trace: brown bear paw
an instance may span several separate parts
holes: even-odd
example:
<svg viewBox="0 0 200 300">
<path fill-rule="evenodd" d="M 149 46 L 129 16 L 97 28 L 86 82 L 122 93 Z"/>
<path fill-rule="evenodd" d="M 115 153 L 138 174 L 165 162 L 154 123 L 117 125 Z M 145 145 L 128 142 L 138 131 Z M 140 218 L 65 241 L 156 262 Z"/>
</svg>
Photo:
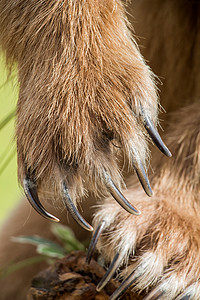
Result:
<svg viewBox="0 0 200 300">
<path fill-rule="evenodd" d="M 87 258 L 89 263 L 96 243 L 99 251 L 110 265 L 106 274 L 99 283 L 97 290 L 101 290 L 114 275 L 123 280 L 120 286 L 113 294 L 110 299 L 118 299 L 130 286 L 136 292 L 146 291 L 147 295 L 145 300 L 160 299 L 166 299 L 170 300 L 175 299 L 200 299 L 200 286 L 199 282 L 200 278 L 200 224 L 192 217 L 186 214 L 178 212 L 179 208 L 175 204 L 172 208 L 167 199 L 154 198 L 150 200 L 144 198 L 140 191 L 135 189 L 126 194 L 129 199 L 133 198 L 136 205 L 143 213 L 139 216 L 134 216 L 122 210 L 114 204 L 112 200 L 107 200 L 96 214 L 94 223 L 95 233 L 91 242 Z"/>
<path fill-rule="evenodd" d="M 35 39 L 39 38 L 41 41 L 36 48 L 33 40 L 33 50 L 25 55 L 30 56 L 26 63 L 19 62 L 20 93 L 17 114 L 17 141 L 19 178 L 24 187 L 27 197 L 34 208 L 42 215 L 51 220 L 58 221 L 58 219 L 46 212 L 39 199 L 40 195 L 45 199 L 61 199 L 78 223 L 87 230 L 92 230 L 91 226 L 84 220 L 77 210 L 76 201 L 91 192 L 96 196 L 112 194 L 119 203 L 129 212 L 139 214 L 139 211 L 130 204 L 119 191 L 123 183 L 121 172 L 122 158 L 125 157 L 130 166 L 134 168 L 147 194 L 151 196 L 152 192 L 148 178 L 145 172 L 148 155 L 147 138 L 147 131 L 155 143 L 167 156 L 172 155 L 162 141 L 155 128 L 157 123 L 157 95 L 154 83 L 154 77 L 141 56 L 127 28 L 122 3 L 115 4 L 109 1 L 104 3 L 98 2 L 97 8 L 87 0 L 82 11 L 76 10 L 69 3 L 49 12 L 51 34 L 45 36 L 46 28 L 40 28 L 34 35 Z M 73 19 L 77 26 L 71 28 L 72 32 L 65 32 L 67 19 L 73 25 Z M 77 21 L 81 14 L 86 23 Z M 47 47 L 49 39 L 51 35 L 51 46 Z M 29 71 L 36 70 L 34 75 Z"/>
<path fill-rule="evenodd" d="M 108 199 L 100 206 L 95 215 L 94 222 L 95 231 L 88 252 L 87 259 L 89 263 L 96 245 L 99 251 L 110 265 L 106 274 L 99 284 L 97 289 L 101 289 L 116 273 L 119 278 L 125 279 L 110 299 L 118 299 L 130 285 L 137 292 L 145 291 L 147 295 L 145 300 L 156 299 L 178 300 L 189 299 L 200 299 L 200 224 L 199 220 L 200 186 L 199 170 L 200 166 L 199 153 L 199 102 L 185 109 L 178 111 L 171 119 L 171 124 L 165 137 L 174 155 L 170 160 L 158 156 L 153 163 L 155 173 L 151 177 L 154 195 L 151 199 L 144 195 L 137 186 L 129 185 L 124 195 L 141 210 L 141 216 L 134 216 L 116 206 L 112 199 Z M 193 117 L 193 123 L 187 118 L 188 114 Z"/>
</svg>

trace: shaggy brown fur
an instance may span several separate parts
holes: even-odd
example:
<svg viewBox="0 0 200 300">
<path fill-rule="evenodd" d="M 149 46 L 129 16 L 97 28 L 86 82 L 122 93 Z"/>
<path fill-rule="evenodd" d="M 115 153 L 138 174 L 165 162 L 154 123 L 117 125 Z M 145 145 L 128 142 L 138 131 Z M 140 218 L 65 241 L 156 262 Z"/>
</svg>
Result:
<svg viewBox="0 0 200 300">
<path fill-rule="evenodd" d="M 153 161 L 154 173 L 150 177 L 153 185 L 154 195 L 153 199 L 144 196 L 140 187 L 129 179 L 127 183 L 128 190 L 124 193 L 128 199 L 142 211 L 141 217 L 134 217 L 117 207 L 112 199 L 108 199 L 95 215 L 95 229 L 103 220 L 106 222 L 104 233 L 101 237 L 98 244 L 98 249 L 108 261 L 112 260 L 118 251 L 122 256 L 120 266 L 128 265 L 119 276 L 125 277 L 134 271 L 133 278 L 140 276 L 134 284 L 134 289 L 138 290 L 142 290 L 153 285 L 157 284 L 159 289 L 165 291 L 164 297 L 158 299 L 175 299 L 177 295 L 191 285 L 192 294 L 192 299 L 199 299 L 200 295 L 200 286 L 198 282 L 200 278 L 200 220 L 199 216 L 200 204 L 200 155 L 200 138 L 199 123 L 200 117 L 199 102 L 191 106 L 184 109 L 173 115 L 171 119 L 169 130 L 165 137 L 171 150 L 175 154 L 170 161 L 160 155 Z M 188 113 L 192 119 L 187 118 Z M 180 127 L 177 129 L 177 121 Z"/>
<path fill-rule="evenodd" d="M 2 48 L 6 50 L 7 60 L 13 59 L 17 61 L 19 70 L 20 91 L 17 115 L 17 138 L 19 177 L 21 183 L 25 176 L 26 168 L 30 170 L 38 184 L 43 189 L 59 192 L 61 179 L 65 179 L 74 200 L 84 195 L 84 189 L 102 193 L 105 189 L 104 175 L 105 171 L 111 174 L 119 186 L 120 176 L 116 159 L 116 152 L 111 141 L 118 143 L 126 154 L 131 163 L 141 159 L 144 164 L 146 157 L 146 144 L 143 129 L 138 119 L 140 111 L 140 103 L 148 115 L 156 122 L 157 112 L 157 99 L 151 73 L 145 64 L 128 30 L 123 7 L 120 1 L 67 1 L 49 1 L 45 4 L 41 1 L 30 2 L 5 0 L 0 2 L 1 19 L 0 23 Z"/>
<path fill-rule="evenodd" d="M 107 194 L 104 177 L 105 171 L 110 174 L 116 185 L 120 187 L 122 167 L 127 158 L 131 166 L 141 161 L 145 164 L 148 157 L 146 133 L 139 117 L 142 109 L 157 124 L 157 97 L 154 82 L 154 77 L 142 58 L 130 34 L 122 3 L 116 0 L 34 1 L 16 0 L 0 0 L 0 40 L 2 48 L 6 53 L 8 65 L 16 60 L 19 70 L 20 91 L 17 114 L 17 138 L 19 177 L 21 183 L 28 169 L 37 182 L 41 197 L 46 200 L 56 199 L 55 207 L 60 199 L 60 182 L 65 178 L 73 200 L 80 199 L 87 191 L 96 194 Z M 155 173 L 151 176 L 155 197 L 147 200 L 141 188 L 134 184 L 134 177 L 132 173 L 125 176 L 125 182 L 128 188 L 127 198 L 143 212 L 140 217 L 129 215 L 110 199 L 105 200 L 95 215 L 95 227 L 103 219 L 107 220 L 106 234 L 99 240 L 98 248 L 109 262 L 118 250 L 122 253 L 121 265 L 128 263 L 128 267 L 121 274 L 126 277 L 128 273 L 141 274 L 135 287 L 140 290 L 158 285 L 164 291 L 166 299 L 174 299 L 180 293 L 188 289 L 194 299 L 199 299 L 200 291 L 199 285 L 200 221 L 198 216 L 200 195 L 199 176 L 200 163 L 199 108 L 200 88 L 198 84 L 200 77 L 200 61 L 198 57 L 200 45 L 200 7 L 198 1 L 173 0 L 137 0 L 130 4 L 128 8 L 135 17 L 130 19 L 138 36 L 142 37 L 139 42 L 146 47 L 141 50 L 156 74 L 162 79 L 161 94 L 161 103 L 168 112 L 177 110 L 166 129 L 166 142 L 173 154 L 173 160 L 165 159 L 156 152 L 152 156 L 156 159 L 152 163 Z M 27 249 L 23 255 L 18 252 L 10 253 L 7 239 L 17 231 L 5 229 L 4 241 L 1 246 L 1 262 L 29 255 Z M 24 299 L 19 292 L 20 281 L 11 290 L 4 281 L 2 288 L 2 299 Z M 23 233 L 32 231 L 35 223 L 40 233 L 40 218 L 33 213 L 26 228 L 22 228 Z M 29 213 L 19 209 L 15 216 L 18 221 Z M 27 278 L 33 274 L 32 270 L 20 275 Z M 48 224 L 41 220 L 44 231 L 48 231 Z M 183 106 L 191 104 L 186 109 L 180 110 Z"/>
</svg>

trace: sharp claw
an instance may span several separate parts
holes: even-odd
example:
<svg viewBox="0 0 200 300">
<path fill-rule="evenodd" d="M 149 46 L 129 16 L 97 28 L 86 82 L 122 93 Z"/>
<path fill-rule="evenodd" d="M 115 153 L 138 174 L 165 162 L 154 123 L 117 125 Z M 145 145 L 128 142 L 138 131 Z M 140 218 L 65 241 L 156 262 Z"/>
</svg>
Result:
<svg viewBox="0 0 200 300">
<path fill-rule="evenodd" d="M 156 289 L 154 289 L 142 300 L 156 300 L 160 299 L 161 296 L 164 295 L 165 292 L 155 288 Z"/>
<path fill-rule="evenodd" d="M 144 126 L 154 143 L 162 153 L 164 153 L 166 156 L 171 157 L 172 155 L 170 151 L 164 143 L 161 138 L 157 130 L 148 116 L 145 116 L 144 114 L 142 115 L 143 119 Z"/>
<path fill-rule="evenodd" d="M 144 168 L 141 162 L 138 163 L 134 165 L 135 170 L 141 184 L 144 190 L 149 197 L 151 197 L 153 194 L 149 181 L 148 177 L 147 176 Z"/>
<path fill-rule="evenodd" d="M 90 262 L 96 247 L 96 245 L 98 241 L 99 237 L 103 230 L 105 225 L 105 221 L 102 221 L 100 225 L 99 225 L 94 233 L 93 237 L 92 238 L 87 252 L 86 259 L 86 263 L 88 263 L 89 265 Z"/>
<path fill-rule="evenodd" d="M 107 271 L 97 286 L 96 290 L 99 292 L 100 292 L 102 288 L 104 288 L 105 285 L 111 280 L 119 266 L 120 266 L 122 259 L 123 258 L 121 254 L 120 256 L 119 253 L 117 253 L 114 258 L 109 267 Z"/>
<path fill-rule="evenodd" d="M 188 294 L 184 294 L 186 293 L 182 294 L 178 297 L 177 296 L 176 300 L 187 300 L 192 299 L 192 296 Z"/>
<path fill-rule="evenodd" d="M 24 191 L 29 202 L 34 209 L 42 216 L 47 219 L 55 222 L 59 222 L 60 220 L 51 214 L 46 211 L 40 202 L 37 191 L 35 183 L 28 177 L 26 177 L 23 182 Z"/>
<path fill-rule="evenodd" d="M 132 214 L 139 215 L 142 213 L 134 207 L 123 195 L 117 188 L 108 174 L 107 173 L 105 174 L 106 184 L 111 194 L 116 201 L 128 212 Z"/>
<path fill-rule="evenodd" d="M 76 222 L 83 228 L 88 231 L 93 231 L 93 227 L 81 216 L 74 204 L 69 194 L 69 191 L 65 183 L 63 181 L 62 185 L 63 195 L 63 200 L 66 207 Z"/>
<path fill-rule="evenodd" d="M 130 286 L 136 281 L 138 277 L 133 276 L 134 274 L 134 272 L 132 272 L 121 284 L 110 297 L 109 300 L 112 300 L 119 299 L 119 297 L 123 295 Z"/>
</svg>

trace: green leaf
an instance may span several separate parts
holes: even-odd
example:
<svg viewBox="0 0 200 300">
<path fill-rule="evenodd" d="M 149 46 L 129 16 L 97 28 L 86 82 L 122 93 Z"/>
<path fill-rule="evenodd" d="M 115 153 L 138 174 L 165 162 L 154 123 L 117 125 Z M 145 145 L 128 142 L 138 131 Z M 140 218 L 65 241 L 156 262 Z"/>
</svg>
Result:
<svg viewBox="0 0 200 300">
<path fill-rule="evenodd" d="M 36 248 L 37 253 L 48 256 L 49 257 L 59 258 L 63 258 L 66 252 L 65 249 L 58 244 L 49 240 L 48 240 L 36 235 L 32 235 L 34 236 L 21 236 L 12 238 L 13 241 L 15 242 L 22 243 L 26 243 L 31 244 L 37 246 L 37 250 Z"/>
<path fill-rule="evenodd" d="M 53 224 L 51 228 L 52 231 L 56 237 L 64 243 L 64 246 L 67 252 L 70 252 L 76 250 L 80 250 L 85 251 L 85 247 L 82 243 L 77 240 L 73 232 L 69 227 L 59 224 Z"/>
<path fill-rule="evenodd" d="M 0 120 L 0 130 L 3 129 L 4 126 L 8 124 L 11 119 L 12 121 L 12 118 L 14 118 L 16 111 L 15 109 L 9 113 L 1 122 Z"/>
<path fill-rule="evenodd" d="M 65 256 L 65 252 L 64 249 L 59 249 L 56 247 L 45 245 L 43 245 L 41 244 L 37 246 L 37 253 L 43 255 L 50 257 L 57 258 L 59 259 L 64 257 Z"/>
<path fill-rule="evenodd" d="M 14 149 L 9 155 L 5 161 L 1 164 L 1 161 L 0 164 L 0 176 L 6 168 L 13 158 L 16 152 L 16 149 Z"/>
<path fill-rule="evenodd" d="M 44 244 L 45 245 L 51 245 L 53 244 L 59 246 L 57 247 L 61 247 L 59 245 L 47 239 L 41 237 L 37 235 L 32 235 L 34 236 L 25 236 L 11 237 L 12 241 L 20 243 L 26 243 L 34 245 Z"/>
</svg>

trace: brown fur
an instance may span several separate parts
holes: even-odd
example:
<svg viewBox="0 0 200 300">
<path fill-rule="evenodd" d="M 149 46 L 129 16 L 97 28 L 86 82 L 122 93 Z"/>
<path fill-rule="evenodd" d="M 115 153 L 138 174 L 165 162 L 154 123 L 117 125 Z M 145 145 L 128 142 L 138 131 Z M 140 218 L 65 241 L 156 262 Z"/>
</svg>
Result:
<svg viewBox="0 0 200 300">
<path fill-rule="evenodd" d="M 8 64 L 17 61 L 19 72 L 20 91 L 17 116 L 17 137 L 19 177 L 22 182 L 27 168 L 33 173 L 40 189 L 40 195 L 47 200 L 60 198 L 60 181 L 65 178 L 74 201 L 89 191 L 95 194 L 106 194 L 103 173 L 109 172 L 116 184 L 120 187 L 123 160 L 128 158 L 130 165 L 140 160 L 145 163 L 148 156 L 146 138 L 146 134 L 139 118 L 141 104 L 145 112 L 157 124 L 157 98 L 153 75 L 144 62 L 130 33 L 121 2 L 112 0 L 106 1 L 35 1 L 34 5 L 29 1 L 20 0 L 16 1 L 0 0 L 0 38 L 2 49 L 6 51 Z M 158 284 L 161 275 L 160 283 L 168 287 L 167 299 L 174 299 L 175 295 L 193 283 L 193 299 L 198 299 L 200 289 L 197 283 L 199 279 L 200 230 L 198 216 L 200 191 L 199 180 L 200 176 L 199 97 L 200 61 L 198 57 L 200 45 L 199 1 L 173 0 L 142 0 L 131 3 L 128 8 L 133 15 L 130 19 L 142 45 L 141 50 L 155 72 L 164 83 L 160 87 L 161 103 L 168 112 L 177 111 L 165 126 L 166 142 L 173 154 L 172 160 L 159 156 L 157 151 L 152 152 L 154 173 L 150 176 L 155 194 L 152 199 L 147 199 L 139 186 L 134 184 L 134 174 L 129 174 L 124 178 L 128 189 L 126 196 L 143 212 L 140 217 L 129 215 L 110 199 L 104 201 L 95 215 L 95 227 L 103 219 L 107 219 L 107 228 L 98 245 L 99 249 L 110 262 L 116 252 L 125 248 L 122 264 L 128 263 L 128 268 L 121 274 L 125 276 L 132 271 L 136 272 L 142 268 L 147 272 L 138 281 L 136 288 L 140 290 Z M 8 237 L 17 233 L 11 228 L 3 238 L 1 261 L 8 261 Z M 2 299 L 13 298 L 5 283 L 2 289 Z M 40 232 L 39 217 L 30 218 L 30 224 L 36 224 Z M 17 258 L 22 248 L 12 254 L 12 259 Z M 16 220 L 20 219 L 22 214 L 18 211 Z M 132 261 L 134 252 L 139 259 Z M 12 290 L 19 290 L 20 282 Z M 30 255 L 25 249 L 22 256 Z M 21 230 L 29 232 L 28 227 Z M 23 299 L 20 292 L 18 298 Z"/>
<path fill-rule="evenodd" d="M 161 286 L 165 284 L 168 288 L 164 299 L 175 299 L 175 295 L 195 282 L 198 282 L 200 274 L 200 266 L 198 262 L 200 258 L 200 220 L 199 216 L 200 202 L 200 189 L 199 172 L 200 168 L 199 143 L 200 139 L 199 122 L 200 116 L 199 103 L 196 103 L 191 106 L 181 110 L 171 118 L 169 130 L 165 137 L 172 152 L 176 154 L 170 161 L 160 155 L 153 161 L 154 173 L 150 177 L 153 185 L 154 195 L 151 199 L 144 196 L 139 186 L 128 180 L 127 185 L 128 190 L 125 193 L 128 199 L 142 211 L 142 215 L 138 217 L 134 217 L 116 206 L 113 199 L 108 199 L 95 215 L 95 228 L 102 220 L 106 221 L 105 231 L 100 240 L 98 246 L 104 257 L 109 261 L 113 259 L 116 252 L 123 253 L 128 244 L 128 248 L 122 257 L 121 265 L 130 265 L 120 274 L 125 277 L 135 270 L 135 276 L 141 275 L 134 288 L 140 290 L 157 283 Z M 192 299 L 199 299 L 200 286 L 197 286 Z M 188 113 L 192 119 L 187 120 Z M 128 260 L 130 256 L 133 260 Z M 179 125 L 177 128 L 177 121 Z"/>
<path fill-rule="evenodd" d="M 13 59 L 18 61 L 20 89 L 17 114 L 17 136 L 19 179 L 23 181 L 27 168 L 33 173 L 39 185 L 48 190 L 54 188 L 59 193 L 61 179 L 65 178 L 70 189 L 74 200 L 84 194 L 84 188 L 92 190 L 95 194 L 99 189 L 101 193 L 105 191 L 103 176 L 105 171 L 109 172 L 119 184 L 120 178 L 116 158 L 116 152 L 110 140 L 122 144 L 122 148 L 131 161 L 140 159 L 145 162 L 147 149 L 143 129 L 139 124 L 138 117 L 141 103 L 155 122 L 157 115 L 157 99 L 151 73 L 145 64 L 128 30 L 123 7 L 119 1 L 48 1 L 47 5 L 40 1 L 36 1 L 33 7 L 32 3 L 21 1 L 5 1 L 0 2 L 1 19 L 0 27 L 2 28 L 1 37 L 2 48 L 6 50 L 8 60 Z"/>
</svg>

